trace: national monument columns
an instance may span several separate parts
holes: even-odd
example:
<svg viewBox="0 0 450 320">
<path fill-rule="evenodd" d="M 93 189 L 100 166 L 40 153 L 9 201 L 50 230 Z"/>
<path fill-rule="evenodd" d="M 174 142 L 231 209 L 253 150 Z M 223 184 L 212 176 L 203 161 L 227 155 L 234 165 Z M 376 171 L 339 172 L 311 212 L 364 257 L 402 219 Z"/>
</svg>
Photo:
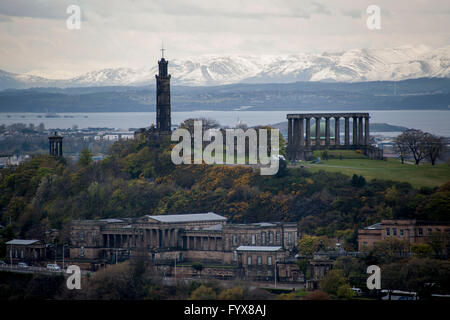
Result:
<svg viewBox="0 0 450 320">
<path fill-rule="evenodd" d="M 287 114 L 288 124 L 288 160 L 308 160 L 313 158 L 313 151 L 319 149 L 361 149 L 365 151 L 368 149 L 375 148 L 370 145 L 369 113 L 314 113 L 308 114 Z M 315 121 L 315 131 L 314 138 L 311 137 L 311 121 L 312 117 Z M 342 118 L 344 124 L 343 143 L 341 143 L 341 139 L 340 122 Z M 324 128 L 320 127 L 322 118 L 326 120 Z M 330 118 L 334 119 L 334 127 L 331 126 Z M 352 127 L 352 134 L 350 134 L 350 118 Z"/>
</svg>

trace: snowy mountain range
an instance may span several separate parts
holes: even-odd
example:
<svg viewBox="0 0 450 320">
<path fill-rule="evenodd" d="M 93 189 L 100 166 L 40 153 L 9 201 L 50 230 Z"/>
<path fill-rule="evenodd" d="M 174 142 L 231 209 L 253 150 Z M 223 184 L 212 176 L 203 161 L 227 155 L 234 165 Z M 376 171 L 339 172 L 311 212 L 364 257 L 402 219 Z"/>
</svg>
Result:
<svg viewBox="0 0 450 320">
<path fill-rule="evenodd" d="M 205 86 L 229 84 L 241 82 L 246 83 L 285 83 L 299 81 L 355 82 L 385 80 L 393 81 L 426 77 L 450 78 L 450 46 L 434 49 L 423 46 L 401 46 L 403 47 L 380 49 L 355 49 L 339 53 L 301 54 L 277 56 L 273 55 L 206 55 L 185 59 L 169 59 L 169 71 L 172 76 L 172 83 L 176 85 Z M 157 63 L 153 67 L 140 69 L 121 68 L 105 69 L 94 71 L 66 80 L 54 80 L 32 75 L 15 74 L 0 70 L 0 89 L 13 88 L 20 89 L 34 87 L 74 87 L 140 85 L 154 84 L 154 76 L 157 72 Z"/>
</svg>

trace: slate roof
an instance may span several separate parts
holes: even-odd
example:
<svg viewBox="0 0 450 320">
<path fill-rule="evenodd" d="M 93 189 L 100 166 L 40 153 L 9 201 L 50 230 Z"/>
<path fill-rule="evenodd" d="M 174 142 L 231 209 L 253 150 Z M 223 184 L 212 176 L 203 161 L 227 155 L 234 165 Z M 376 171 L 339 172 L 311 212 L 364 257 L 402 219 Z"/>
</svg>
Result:
<svg viewBox="0 0 450 320">
<path fill-rule="evenodd" d="M 238 251 L 268 251 L 272 252 L 281 250 L 283 248 L 280 246 L 240 246 L 235 250 Z"/>
<path fill-rule="evenodd" d="M 33 244 L 37 242 L 39 242 L 39 240 L 30 240 L 18 239 L 14 239 L 7 242 L 5 243 L 8 245 L 29 245 Z"/>
<path fill-rule="evenodd" d="M 178 223 L 193 222 L 216 221 L 223 221 L 228 220 L 224 217 L 219 215 L 212 212 L 207 213 L 189 214 L 167 215 L 159 215 L 153 216 L 147 215 L 146 217 L 153 219 L 160 222 L 167 223 Z"/>
</svg>

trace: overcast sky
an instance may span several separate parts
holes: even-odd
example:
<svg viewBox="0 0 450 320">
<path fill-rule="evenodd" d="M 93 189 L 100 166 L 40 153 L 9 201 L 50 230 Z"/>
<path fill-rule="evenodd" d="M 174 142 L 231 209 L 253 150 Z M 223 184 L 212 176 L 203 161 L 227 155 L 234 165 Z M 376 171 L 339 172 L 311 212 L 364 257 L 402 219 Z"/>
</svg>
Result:
<svg viewBox="0 0 450 320">
<path fill-rule="evenodd" d="M 422 44 L 434 48 L 450 45 L 450 0 L 319 0 L 315 1 L 283 0 L 130 0 L 0 0 L 0 69 L 12 72 L 33 74 L 56 78 L 73 76 L 97 69 L 120 67 L 145 68 L 153 66 L 160 53 L 161 41 L 167 49 L 166 56 L 170 59 L 209 54 L 294 54 L 304 52 L 335 52 L 356 48 L 380 48 Z M 82 18 L 80 30 L 70 30 L 66 27 L 67 7 L 72 4 L 80 6 Z M 369 30 L 366 25 L 367 15 L 366 10 L 369 5 L 378 5 L 381 9 L 381 30 Z"/>
</svg>

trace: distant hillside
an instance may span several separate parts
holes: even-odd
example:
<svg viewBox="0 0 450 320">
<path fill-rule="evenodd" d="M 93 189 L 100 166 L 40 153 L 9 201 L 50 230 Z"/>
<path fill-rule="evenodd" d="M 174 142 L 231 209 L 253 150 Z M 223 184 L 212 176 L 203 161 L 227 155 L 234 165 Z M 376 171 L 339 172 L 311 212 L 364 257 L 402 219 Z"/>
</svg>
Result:
<svg viewBox="0 0 450 320">
<path fill-rule="evenodd" d="M 380 81 L 393 81 L 429 77 L 445 78 L 450 76 L 450 46 L 434 49 L 422 45 L 375 49 L 354 49 L 336 53 L 299 53 L 287 55 L 204 55 L 181 59 L 169 59 L 169 71 L 172 75 L 173 84 L 179 85 L 202 86 L 219 85 L 241 83 L 290 83 L 300 81 L 347 82 Z M 26 74 L 16 74 L 0 71 L 0 89 L 13 88 L 19 89 L 35 87 L 81 87 L 104 86 L 140 86 L 154 83 L 154 76 L 157 72 L 157 64 L 155 60 L 148 68 L 133 69 L 129 68 L 111 68 L 92 71 L 67 80 L 54 80 Z"/>
<path fill-rule="evenodd" d="M 382 110 L 399 109 L 448 109 L 450 105 L 450 78 L 425 78 L 395 82 L 387 81 L 348 83 L 303 82 L 280 84 L 235 84 L 231 85 L 198 87 L 172 86 L 172 111 L 213 110 L 314 110 L 318 109 L 327 110 L 345 109 L 350 110 L 378 109 Z M 17 90 L 13 89 L 0 91 L 0 112 L 70 112 L 114 112 L 155 111 L 155 86 L 142 87 L 126 86 L 105 87 L 59 88 L 44 88 Z"/>
</svg>

